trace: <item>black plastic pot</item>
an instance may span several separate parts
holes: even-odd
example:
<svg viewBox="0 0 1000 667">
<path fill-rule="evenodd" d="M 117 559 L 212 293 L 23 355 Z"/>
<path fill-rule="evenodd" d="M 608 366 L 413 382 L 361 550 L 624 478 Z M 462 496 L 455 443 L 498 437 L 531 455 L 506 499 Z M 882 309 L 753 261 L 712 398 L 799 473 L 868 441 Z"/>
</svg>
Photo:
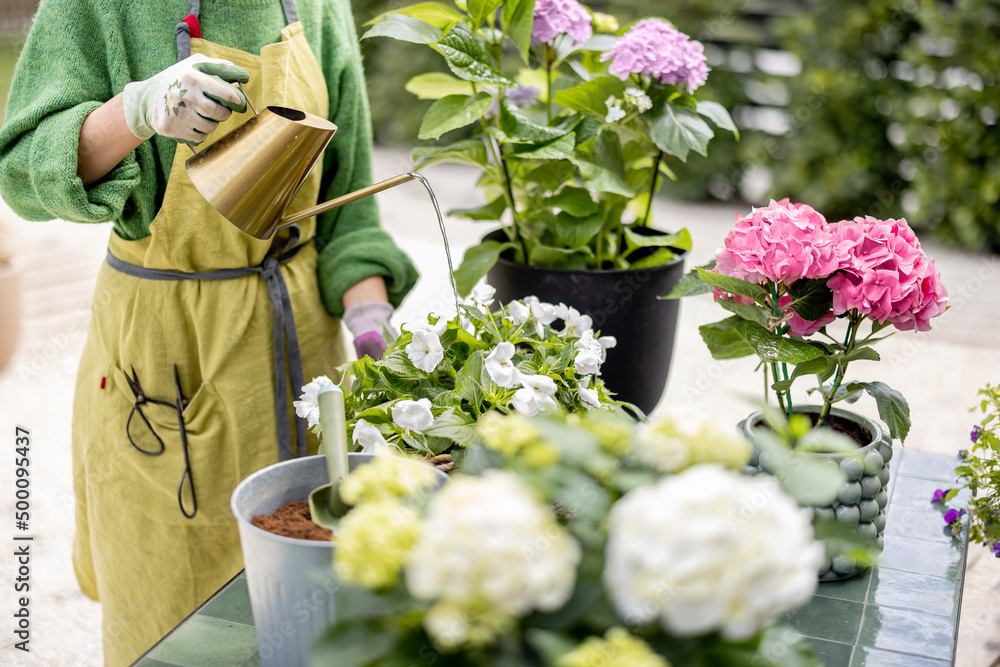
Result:
<svg viewBox="0 0 1000 667">
<path fill-rule="evenodd" d="M 535 294 L 541 301 L 558 304 L 562 302 L 592 317 L 594 329 L 605 335 L 615 336 L 619 344 L 607 352 L 607 360 L 602 369 L 602 376 L 608 388 L 615 393 L 617 398 L 634 404 L 648 414 L 656 406 L 665 389 L 673 350 L 679 307 L 679 300 L 661 300 L 656 297 L 668 294 L 682 277 L 685 250 L 674 250 L 679 255 L 669 263 L 648 269 L 620 270 L 566 270 L 531 266 L 517 263 L 503 256 L 487 274 L 487 280 L 497 291 L 496 298 L 503 303 Z M 502 229 L 487 234 L 484 240 L 507 240 Z M 666 234 L 654 229 L 641 229 L 647 234 Z"/>
</svg>

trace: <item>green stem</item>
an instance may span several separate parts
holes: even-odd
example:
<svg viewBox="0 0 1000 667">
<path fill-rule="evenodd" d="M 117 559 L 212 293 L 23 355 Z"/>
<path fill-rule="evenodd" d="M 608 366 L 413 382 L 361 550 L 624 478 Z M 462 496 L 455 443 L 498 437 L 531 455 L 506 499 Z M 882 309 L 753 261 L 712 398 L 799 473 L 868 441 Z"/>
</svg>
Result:
<svg viewBox="0 0 1000 667">
<path fill-rule="evenodd" d="M 659 150 L 654 161 L 651 181 L 649 193 L 649 199 L 644 217 L 643 218 L 642 227 L 649 227 L 649 221 L 659 173 L 658 170 L 663 157 L 663 151 Z"/>
<path fill-rule="evenodd" d="M 846 373 L 847 363 L 838 364 L 838 368 L 834 382 L 829 393 L 824 399 L 824 405 L 817 421 L 817 426 L 824 426 L 828 423 L 830 413 L 835 396 L 840 387 Z M 855 345 L 857 332 L 860 327 L 860 318 L 856 310 L 851 313 L 849 321 L 848 330 L 845 336 L 844 351 L 844 355 L 848 354 L 855 349 Z"/>
<path fill-rule="evenodd" d="M 781 311 L 778 305 L 779 299 L 777 283 L 768 280 L 770 286 L 772 305 L 772 314 L 776 319 L 780 319 Z M 792 400 L 789 389 L 785 392 L 787 396 L 787 407 L 783 402 L 781 394 L 776 390 L 779 400 L 788 416 L 793 414 Z M 786 364 L 783 361 L 781 364 L 783 380 L 787 381 L 789 378 Z M 777 365 L 775 362 L 772 366 L 772 372 L 776 382 L 778 378 Z"/>
<path fill-rule="evenodd" d="M 547 122 L 551 125 L 552 117 L 552 66 L 553 60 L 551 55 L 552 49 L 545 43 L 543 50 L 546 69 L 546 83 L 547 87 L 546 96 L 546 104 Z"/>
</svg>

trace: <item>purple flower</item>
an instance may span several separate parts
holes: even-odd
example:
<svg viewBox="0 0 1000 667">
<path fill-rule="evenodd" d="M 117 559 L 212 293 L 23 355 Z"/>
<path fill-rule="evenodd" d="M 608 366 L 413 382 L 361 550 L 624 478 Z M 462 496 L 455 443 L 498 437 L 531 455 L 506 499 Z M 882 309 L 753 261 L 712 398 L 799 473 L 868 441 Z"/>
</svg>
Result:
<svg viewBox="0 0 1000 667">
<path fill-rule="evenodd" d="M 506 96 L 514 104 L 519 107 L 528 107 L 536 102 L 539 91 L 537 88 L 529 86 L 518 86 L 520 87 L 510 88 L 506 91 Z"/>
<path fill-rule="evenodd" d="M 932 502 L 941 502 L 946 494 L 947 494 L 949 490 L 945 489 L 946 490 L 938 489 L 933 493 Z"/>
<path fill-rule="evenodd" d="M 968 450 L 966 449 L 961 449 L 958 454 L 958 459 L 961 460 L 965 460 L 968 456 Z"/>
<path fill-rule="evenodd" d="M 609 71 L 624 80 L 631 74 L 648 75 L 662 83 L 684 85 L 691 93 L 707 80 L 708 70 L 702 44 L 692 40 L 669 23 L 660 19 L 646 19 L 637 23 L 618 40 L 612 49 L 602 54 L 601 61 L 613 60 Z"/>
<path fill-rule="evenodd" d="M 537 44 L 551 42 L 557 35 L 565 33 L 572 37 L 576 44 L 584 42 L 593 35 L 592 18 L 589 12 L 575 0 L 538 0 L 535 5 L 532 32 L 532 41 Z"/>
<path fill-rule="evenodd" d="M 951 509 L 943 517 L 946 524 L 950 525 L 952 524 L 965 514 L 965 510 L 961 510 Z"/>
<path fill-rule="evenodd" d="M 971 442 L 975 443 L 977 442 L 981 432 L 982 432 L 982 428 L 976 424 L 971 432 L 970 437 Z"/>
<path fill-rule="evenodd" d="M 1000 558 L 1000 541 L 996 541 L 992 546 L 990 549 L 994 554 L 997 558 Z"/>
</svg>

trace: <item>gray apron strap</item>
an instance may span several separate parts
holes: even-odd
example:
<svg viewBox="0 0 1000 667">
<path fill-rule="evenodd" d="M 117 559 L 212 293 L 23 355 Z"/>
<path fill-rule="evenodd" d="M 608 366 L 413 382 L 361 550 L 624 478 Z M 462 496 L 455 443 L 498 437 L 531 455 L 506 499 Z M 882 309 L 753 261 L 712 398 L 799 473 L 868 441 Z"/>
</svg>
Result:
<svg viewBox="0 0 1000 667">
<path fill-rule="evenodd" d="M 287 416 L 287 391 L 286 384 L 289 380 L 293 388 L 304 386 L 302 361 L 290 296 L 280 266 L 293 258 L 305 244 L 300 244 L 283 253 L 267 256 L 262 264 L 252 267 L 224 269 L 208 272 L 181 272 L 148 268 L 123 261 L 113 256 L 109 250 L 106 259 L 108 265 L 121 273 L 143 279 L 167 281 L 192 280 L 227 280 L 256 274 L 266 281 L 274 313 L 273 324 L 273 339 L 275 382 L 276 429 L 279 448 L 279 460 L 284 461 L 292 458 L 291 437 L 291 424 Z M 295 418 L 296 434 L 296 457 L 306 456 L 306 426 L 304 418 Z M 298 236 L 293 234 L 291 243 L 297 241 Z M 285 365 L 286 356 L 288 365 L 288 378 Z"/>
<path fill-rule="evenodd" d="M 190 33 L 191 27 L 187 21 L 183 20 L 176 25 L 176 33 L 178 57 L 178 62 L 185 59 L 191 55 L 191 37 Z M 285 15 L 286 24 L 291 24 L 298 21 L 297 9 L 294 0 L 281 0 L 282 7 Z M 188 0 L 190 16 L 197 20 L 200 9 L 200 0 Z"/>
</svg>

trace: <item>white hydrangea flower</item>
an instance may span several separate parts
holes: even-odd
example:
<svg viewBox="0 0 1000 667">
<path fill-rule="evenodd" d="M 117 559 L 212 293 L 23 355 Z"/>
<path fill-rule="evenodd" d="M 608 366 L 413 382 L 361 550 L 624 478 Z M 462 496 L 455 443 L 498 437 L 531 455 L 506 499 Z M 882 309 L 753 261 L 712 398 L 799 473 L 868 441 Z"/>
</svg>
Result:
<svg viewBox="0 0 1000 667">
<path fill-rule="evenodd" d="M 746 477 L 716 465 L 700 465 L 627 494 L 613 506 L 609 521 L 609 535 L 603 579 L 608 595 L 621 617 L 630 623 L 647 623 L 659 618 L 666 632 L 679 636 L 696 636 L 718 630 L 726 640 L 739 641 L 752 637 L 768 620 L 807 602 L 816 589 L 818 569 L 823 559 L 823 546 L 814 540 L 809 516 L 767 476 Z"/>
<path fill-rule="evenodd" d="M 535 375 L 521 375 L 520 381 L 523 387 L 516 391 L 512 399 L 512 404 L 517 411 L 526 416 L 532 416 L 543 410 L 558 407 L 554 398 L 557 388 L 553 379 L 545 375 Z"/>
<path fill-rule="evenodd" d="M 589 388 L 591 377 L 589 376 L 582 379 L 578 382 L 578 392 L 582 400 L 586 403 L 596 408 L 601 408 L 602 406 L 597 390 Z"/>
<path fill-rule="evenodd" d="M 420 329 L 412 333 L 412 339 L 405 349 L 406 354 L 415 367 L 426 372 L 432 372 L 444 358 L 444 350 L 437 332 L 431 329 Z"/>
<path fill-rule="evenodd" d="M 434 419 L 431 409 L 431 401 L 425 397 L 418 400 L 402 400 L 395 403 L 391 408 L 393 421 L 402 428 L 419 433 L 423 432 L 433 424 Z"/>
<path fill-rule="evenodd" d="M 565 321 L 565 327 L 559 335 L 562 337 L 578 338 L 584 335 L 584 333 L 592 329 L 593 321 L 589 315 L 583 314 L 573 307 L 560 304 L 559 306 L 562 310 L 560 317 Z"/>
<path fill-rule="evenodd" d="M 644 112 L 652 108 L 652 102 L 649 96 L 642 90 L 638 88 L 630 88 L 625 89 L 625 97 L 626 103 L 636 108 L 639 113 Z"/>
<path fill-rule="evenodd" d="M 622 119 L 627 115 L 621 106 L 622 101 L 611 95 L 606 101 L 606 106 L 608 110 L 605 120 L 606 123 L 612 123 Z"/>
<path fill-rule="evenodd" d="M 557 522 L 551 510 L 538 500 L 531 489 L 513 473 L 491 470 L 478 477 L 459 477 L 442 487 L 432 500 L 418 540 L 408 556 L 405 568 L 407 588 L 415 598 L 436 602 L 425 619 L 425 628 L 438 645 L 453 647 L 482 637 L 483 632 L 498 631 L 503 619 L 521 618 L 535 610 L 553 611 L 562 607 L 572 595 L 581 554 L 580 546 Z"/>
<path fill-rule="evenodd" d="M 499 386 L 505 388 L 512 388 L 519 385 L 521 380 L 521 374 L 511 361 L 513 355 L 515 351 L 515 347 L 512 343 L 505 341 L 500 343 L 486 356 L 485 367 L 490 378 Z"/>
<path fill-rule="evenodd" d="M 359 419 L 356 423 L 352 436 L 352 441 L 356 444 L 362 446 L 362 453 L 378 455 L 387 455 L 392 453 L 392 449 L 400 450 L 396 445 L 390 445 L 382 435 L 378 428 L 363 419 Z"/>
<path fill-rule="evenodd" d="M 319 423 L 320 413 L 318 403 L 318 392 L 322 387 L 334 384 L 327 376 L 319 376 L 312 381 L 301 388 L 302 392 L 298 401 L 294 401 L 293 406 L 298 417 L 307 419 L 307 427 L 313 427 Z"/>
</svg>

